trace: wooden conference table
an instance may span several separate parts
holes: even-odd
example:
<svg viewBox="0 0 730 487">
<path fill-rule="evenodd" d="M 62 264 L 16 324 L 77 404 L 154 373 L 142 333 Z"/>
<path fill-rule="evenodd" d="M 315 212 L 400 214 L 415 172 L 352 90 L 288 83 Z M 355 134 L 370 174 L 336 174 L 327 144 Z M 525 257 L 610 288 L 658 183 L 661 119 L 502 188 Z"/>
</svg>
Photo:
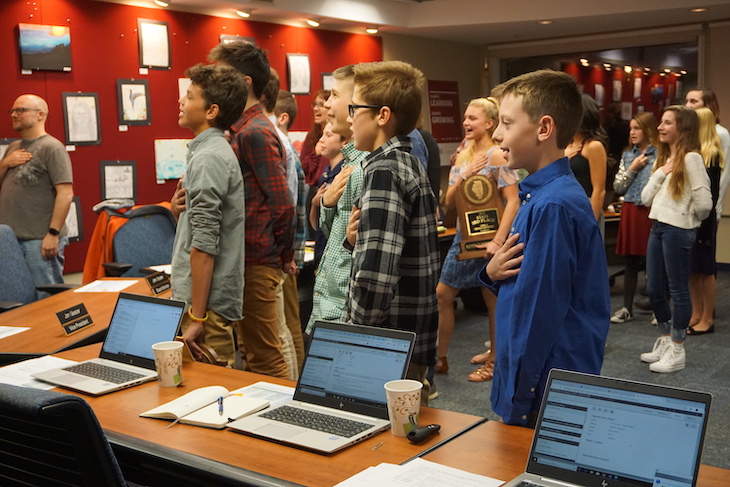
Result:
<svg viewBox="0 0 730 487">
<path fill-rule="evenodd" d="M 184 385 L 178 388 L 163 388 L 153 382 L 97 397 L 78 394 L 90 404 L 112 444 L 126 474 L 131 476 L 130 480 L 157 485 L 156 478 L 168 485 L 239 485 L 243 482 L 252 485 L 297 485 L 326 486 L 335 484 L 371 466 L 386 462 L 398 464 L 426 451 L 443 440 L 479 422 L 480 417 L 432 408 L 421 408 L 420 424 L 440 423 L 442 432 L 420 445 L 412 445 L 406 438 L 394 436 L 386 431 L 329 457 L 224 430 L 216 430 L 182 424 L 166 429 L 170 421 L 138 417 L 140 413 L 174 399 L 191 390 L 208 385 L 221 385 L 230 390 L 261 381 L 293 386 L 291 381 L 199 363 L 190 363 L 184 367 Z M 100 343 L 55 354 L 60 357 L 81 360 L 97 356 Z"/>
<path fill-rule="evenodd" d="M 117 300 L 118 292 L 91 292 L 79 293 L 69 290 L 0 314 L 0 325 L 6 326 L 31 327 L 26 331 L 0 339 L 0 362 L 11 362 L 14 355 L 18 358 L 49 354 L 102 340 L 106 331 Z M 66 336 L 55 313 L 81 303 L 84 304 L 94 323 L 71 335 Z M 151 289 L 142 278 L 124 278 L 137 282 L 123 291 L 139 294 L 152 295 Z M 171 291 L 165 291 L 160 297 L 169 297 Z"/>
<path fill-rule="evenodd" d="M 515 477 L 524 471 L 533 435 L 533 429 L 507 425 L 494 421 L 489 421 L 465 433 L 453 441 L 441 446 L 423 457 L 426 460 L 506 481 Z M 697 487 L 717 487 L 730 485 L 730 470 L 704 465 L 700 465 Z"/>
</svg>

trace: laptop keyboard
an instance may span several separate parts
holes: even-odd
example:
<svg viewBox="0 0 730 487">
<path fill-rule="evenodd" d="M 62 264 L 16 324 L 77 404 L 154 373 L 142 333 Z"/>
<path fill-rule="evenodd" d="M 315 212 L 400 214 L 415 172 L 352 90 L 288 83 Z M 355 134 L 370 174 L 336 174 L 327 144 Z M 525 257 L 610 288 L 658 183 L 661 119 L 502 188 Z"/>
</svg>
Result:
<svg viewBox="0 0 730 487">
<path fill-rule="evenodd" d="M 303 427 L 348 438 L 368 429 L 373 425 L 356 421 L 332 416 L 325 414 L 287 406 L 282 406 L 262 414 L 259 416 L 272 420 Z"/>
<path fill-rule="evenodd" d="M 71 372 L 112 383 L 119 384 L 144 377 L 144 375 L 116 368 L 107 366 L 92 362 L 86 362 L 64 368 L 63 370 Z"/>
<path fill-rule="evenodd" d="M 521 481 L 520 483 L 515 485 L 514 487 L 542 487 L 542 484 L 538 484 L 528 481 Z"/>
</svg>

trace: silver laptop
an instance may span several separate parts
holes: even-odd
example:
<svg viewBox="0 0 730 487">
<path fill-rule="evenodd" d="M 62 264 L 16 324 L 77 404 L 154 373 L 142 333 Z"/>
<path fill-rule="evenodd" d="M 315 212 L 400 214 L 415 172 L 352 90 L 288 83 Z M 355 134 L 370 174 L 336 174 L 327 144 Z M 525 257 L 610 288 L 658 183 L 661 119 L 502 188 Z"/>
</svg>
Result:
<svg viewBox="0 0 730 487">
<path fill-rule="evenodd" d="M 404 378 L 409 364 L 415 339 L 415 333 L 384 328 L 318 321 L 315 325 L 301 374 L 292 401 L 230 423 L 229 427 L 235 431 L 326 454 L 335 452 L 385 430 L 389 425 L 384 384 L 389 381 Z"/>
<path fill-rule="evenodd" d="M 508 483 L 504 487 L 535 485 L 553 487 L 579 486 L 602 487 L 692 487 L 696 484 L 712 395 L 706 393 L 553 369 L 550 373 L 536 427 L 525 473 Z"/>
<path fill-rule="evenodd" d="M 120 293 L 113 313 L 102 349 L 98 358 L 65 367 L 32 374 L 34 378 L 60 386 L 80 391 L 92 395 L 101 395 L 152 380 L 157 377 L 151 345 L 158 342 L 174 340 L 185 308 L 185 303 L 180 301 L 126 293 Z"/>
</svg>

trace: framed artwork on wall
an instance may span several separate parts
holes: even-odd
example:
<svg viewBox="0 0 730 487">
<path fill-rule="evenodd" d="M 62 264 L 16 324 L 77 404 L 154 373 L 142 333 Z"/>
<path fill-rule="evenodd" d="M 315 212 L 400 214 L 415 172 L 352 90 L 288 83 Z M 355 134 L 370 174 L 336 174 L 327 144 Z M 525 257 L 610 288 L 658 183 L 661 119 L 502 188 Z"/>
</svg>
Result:
<svg viewBox="0 0 730 487">
<path fill-rule="evenodd" d="M 119 79 L 117 81 L 119 120 L 119 125 L 150 125 L 150 112 L 149 89 L 147 80 Z"/>
<path fill-rule="evenodd" d="M 26 70 L 38 70 L 71 71 L 70 27 L 64 26 L 59 26 L 21 23 L 17 26 L 19 30 L 19 45 L 21 56 L 21 69 Z"/>
<path fill-rule="evenodd" d="M 310 92 L 311 78 L 308 54 L 297 54 L 287 53 L 287 64 L 289 84 L 289 91 L 293 94 L 309 94 Z"/>
<path fill-rule="evenodd" d="M 66 144 L 71 145 L 101 145 L 101 140 L 99 118 L 98 93 L 82 93 L 62 92 L 65 127 L 65 134 Z"/>
<path fill-rule="evenodd" d="M 136 161 L 120 161 L 100 161 L 101 195 L 101 200 L 114 199 L 129 199 L 136 201 L 137 194 Z"/>
<path fill-rule="evenodd" d="M 140 67 L 154 69 L 170 69 L 171 66 L 170 59 L 169 31 L 167 22 L 138 18 L 138 38 Z"/>
<path fill-rule="evenodd" d="M 78 196 L 74 196 L 65 221 L 68 233 L 69 242 L 75 242 L 83 240 L 83 225 L 81 212 L 80 197 Z"/>
<path fill-rule="evenodd" d="M 325 90 L 332 90 L 334 82 L 334 77 L 333 79 L 332 73 L 321 73 L 322 79 L 322 89 Z"/>
</svg>

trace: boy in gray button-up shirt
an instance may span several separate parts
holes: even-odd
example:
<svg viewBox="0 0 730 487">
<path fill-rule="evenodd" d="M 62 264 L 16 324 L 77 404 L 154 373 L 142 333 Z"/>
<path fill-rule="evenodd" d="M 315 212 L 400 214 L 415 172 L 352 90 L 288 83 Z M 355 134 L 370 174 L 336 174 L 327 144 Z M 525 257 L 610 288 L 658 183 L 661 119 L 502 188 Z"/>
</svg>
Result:
<svg viewBox="0 0 730 487">
<path fill-rule="evenodd" d="M 173 298 L 186 301 L 190 307 L 182 322 L 183 337 L 197 361 L 202 358 L 201 344 L 205 344 L 217 354 L 219 359 L 233 366 L 235 347 L 231 322 L 242 318 L 244 261 L 245 207 L 243 180 L 237 159 L 223 133 L 241 115 L 247 95 L 244 78 L 231 67 L 196 65 L 185 73 L 193 82 L 179 102 L 179 125 L 191 130 L 196 137 L 188 144 L 186 175 L 180 181 L 172 202 L 175 214 L 184 200 L 184 208 L 179 216 L 172 261 L 172 284 Z"/>
</svg>

